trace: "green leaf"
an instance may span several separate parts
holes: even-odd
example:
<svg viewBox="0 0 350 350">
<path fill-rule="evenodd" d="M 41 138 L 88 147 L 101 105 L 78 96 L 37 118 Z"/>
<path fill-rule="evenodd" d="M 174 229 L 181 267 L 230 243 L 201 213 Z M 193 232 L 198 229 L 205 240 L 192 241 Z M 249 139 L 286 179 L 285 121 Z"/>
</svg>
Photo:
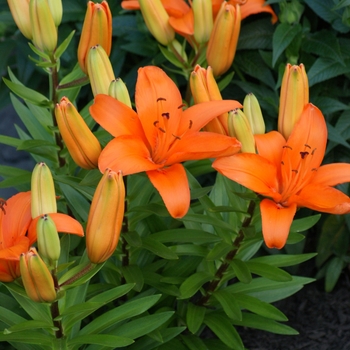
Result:
<svg viewBox="0 0 350 350">
<path fill-rule="evenodd" d="M 348 149 L 350 149 L 350 144 L 345 140 L 341 134 L 341 132 L 344 130 L 339 130 L 332 126 L 331 124 L 327 123 L 328 134 L 328 138 L 329 140 L 341 145 L 342 145 Z"/>
<path fill-rule="evenodd" d="M 42 321 L 51 322 L 50 305 L 48 304 L 34 302 L 27 297 L 23 289 L 14 283 L 7 283 L 3 285 L 5 285 L 12 295 L 17 301 L 22 308 L 29 314 L 32 319 Z"/>
<path fill-rule="evenodd" d="M 189 277 L 182 283 L 180 287 L 181 299 L 184 299 L 192 297 L 201 287 L 203 284 L 213 279 L 214 277 L 210 274 L 206 272 L 202 271 L 201 272 L 197 272 Z"/>
<path fill-rule="evenodd" d="M 310 283 L 314 281 L 314 279 L 310 278 L 296 276 L 292 276 L 292 280 L 287 282 L 279 282 L 268 279 L 261 277 L 253 279 L 250 284 L 244 284 L 239 282 L 228 286 L 225 290 L 231 293 L 242 293 L 250 295 L 259 299 L 260 300 L 270 303 L 283 299 L 284 299 L 300 290 L 304 285 Z"/>
<path fill-rule="evenodd" d="M 1 306 L 0 307 L 0 321 L 4 323 L 9 326 L 12 326 L 23 322 L 27 320 L 14 312 L 8 309 Z M 0 296 L 3 297 L 3 295 Z"/>
<path fill-rule="evenodd" d="M 345 59 L 345 65 L 342 64 L 332 59 L 324 57 L 318 57 L 307 73 L 310 87 L 316 84 L 321 82 L 350 72 L 350 59 Z"/>
<path fill-rule="evenodd" d="M 176 242 L 181 242 L 185 243 L 187 242 L 199 244 L 210 243 L 216 242 L 221 240 L 221 238 L 215 235 L 205 231 L 201 230 L 190 229 L 186 229 L 180 228 L 182 229 L 173 229 L 157 232 L 149 236 L 153 239 L 163 243 Z"/>
<path fill-rule="evenodd" d="M 290 231 L 293 232 L 303 232 L 314 226 L 319 220 L 321 218 L 321 214 L 317 214 L 317 215 L 310 216 L 305 218 L 299 219 L 294 220 L 291 226 Z"/>
<path fill-rule="evenodd" d="M 268 318 L 261 316 L 255 314 L 243 313 L 243 321 L 238 321 L 234 320 L 233 323 L 238 326 L 248 327 L 251 328 L 258 329 L 266 331 L 277 334 L 291 335 L 295 335 L 299 334 L 297 331 L 289 326 L 282 324 Z"/>
<path fill-rule="evenodd" d="M 0 342 L 4 341 L 5 342 L 18 342 L 28 344 L 34 344 L 44 346 L 42 345 L 50 346 L 52 343 L 53 339 L 54 338 L 50 336 L 42 333 L 43 332 L 38 332 L 31 330 L 32 331 L 27 331 L 17 332 L 6 334 L 1 334 L 0 332 Z"/>
<path fill-rule="evenodd" d="M 52 322 L 48 322 L 37 320 L 27 320 L 29 321 L 24 321 L 14 325 L 4 331 L 7 334 L 14 332 L 21 332 L 29 330 L 38 329 L 47 329 L 51 330 L 54 329 Z"/>
<path fill-rule="evenodd" d="M 130 345 L 135 342 L 132 339 L 125 337 L 118 336 L 106 334 L 95 334 L 93 335 L 89 335 L 79 336 L 72 339 L 68 340 L 67 345 L 70 346 L 82 344 L 82 345 L 91 344 L 110 347 L 113 348 L 117 348 L 124 347 Z"/>
<path fill-rule="evenodd" d="M 186 346 L 187 346 L 186 350 L 188 349 L 191 350 L 207 350 L 207 347 L 203 340 L 198 337 L 194 335 L 181 335 L 181 339 Z"/>
<path fill-rule="evenodd" d="M 273 53 L 272 66 L 276 65 L 277 60 L 283 52 L 293 40 L 296 36 L 300 34 L 302 28 L 300 24 L 291 25 L 287 23 L 280 23 L 275 30 L 273 36 Z"/>
<path fill-rule="evenodd" d="M 239 304 L 242 309 L 245 309 L 262 316 L 278 321 L 287 321 L 287 318 L 282 312 L 272 305 L 256 298 L 245 294 L 236 293 L 230 296 L 236 299 L 237 303 Z"/>
<path fill-rule="evenodd" d="M 235 258 L 230 263 L 230 264 L 236 275 L 239 281 L 243 283 L 250 283 L 252 279 L 251 273 L 248 266 L 247 266 L 245 262 L 239 259 Z"/>
<path fill-rule="evenodd" d="M 146 249 L 150 251 L 156 255 L 161 257 L 165 259 L 170 259 L 170 260 L 174 259 L 178 259 L 178 256 L 171 250 L 166 246 L 157 240 L 156 240 L 151 236 L 153 238 L 147 237 L 142 239 L 142 248 Z"/>
<path fill-rule="evenodd" d="M 174 315 L 174 311 L 170 311 L 166 312 L 161 312 L 150 315 L 133 320 L 120 326 L 117 326 L 113 333 L 113 334 L 118 335 L 122 335 L 134 339 L 150 333 L 161 326 L 166 322 Z"/>
<path fill-rule="evenodd" d="M 242 314 L 240 306 L 237 301 L 234 295 L 224 290 L 217 290 L 219 291 L 215 291 L 212 295 L 220 304 L 222 306 L 223 310 L 227 316 L 231 319 L 243 320 L 242 319 Z"/>
<path fill-rule="evenodd" d="M 346 265 L 342 258 L 340 257 L 334 256 L 330 261 L 326 268 L 325 277 L 325 291 L 327 292 L 331 292 L 335 286 L 345 265 Z"/>
<path fill-rule="evenodd" d="M 75 33 L 75 30 L 73 30 L 68 36 L 56 49 L 54 54 L 56 59 L 59 59 L 61 55 L 65 52 L 71 41 Z"/>
<path fill-rule="evenodd" d="M 60 289 L 63 290 L 69 289 L 83 284 L 90 280 L 104 265 L 104 263 L 96 265 L 94 265 L 89 262 L 85 263 L 82 263 L 76 266 L 63 275 L 59 280 Z M 74 279 L 74 282 L 69 280 L 77 275 L 82 276 L 77 279 Z"/>
<path fill-rule="evenodd" d="M 220 259 L 225 256 L 226 256 L 227 253 L 232 250 L 232 244 L 229 244 L 225 242 L 218 242 L 218 243 L 214 245 L 214 246 L 207 255 L 206 258 L 206 260 L 210 261 Z"/>
<path fill-rule="evenodd" d="M 161 295 L 153 295 L 135 299 L 104 313 L 102 316 L 97 317 L 82 329 L 79 333 L 81 335 L 96 333 L 100 333 L 109 327 L 119 322 L 141 314 L 146 311 L 156 303 L 160 299 Z"/>
<path fill-rule="evenodd" d="M 250 271 L 253 273 L 272 280 L 277 281 L 283 282 L 290 281 L 292 280 L 292 276 L 287 272 L 277 267 L 262 263 L 261 262 L 247 261 L 246 264 Z"/>
<path fill-rule="evenodd" d="M 127 283 L 133 284 L 133 289 L 138 292 L 142 292 L 141 291 L 144 285 L 144 280 L 142 271 L 139 266 L 135 265 L 129 265 L 127 266 L 122 266 L 121 271 L 121 272 Z"/>
<path fill-rule="evenodd" d="M 17 84 L 5 78 L 3 78 L 4 83 L 6 84 L 9 89 L 24 100 L 39 106 L 49 107 L 50 106 L 50 102 L 45 96 L 41 94 L 36 91 L 26 87 L 23 85 Z"/>
<path fill-rule="evenodd" d="M 231 225 L 230 224 L 225 222 L 221 219 L 221 220 L 217 218 L 208 216 L 209 215 L 193 214 L 187 214 L 187 215 L 180 219 L 178 220 L 183 221 L 188 221 L 195 222 L 203 224 L 207 224 L 212 225 L 215 229 L 215 227 L 219 227 L 226 230 L 230 232 L 234 232 L 235 228 Z"/>
<path fill-rule="evenodd" d="M 180 62 L 179 61 L 175 54 L 168 50 L 169 49 L 161 45 L 159 45 L 159 48 L 164 57 L 175 66 L 182 69 L 184 68 L 184 65 Z"/>
<path fill-rule="evenodd" d="M 198 306 L 190 302 L 189 302 L 187 306 L 186 319 L 186 323 L 188 328 L 190 332 L 195 333 L 198 331 L 203 322 L 206 311 L 206 307 Z"/>
<path fill-rule="evenodd" d="M 214 312 L 206 315 L 204 322 L 216 335 L 219 339 L 231 349 L 238 350 L 244 350 L 244 346 L 242 341 L 236 329 L 232 326 L 231 322 L 224 313 Z"/>
<path fill-rule="evenodd" d="M 310 259 L 318 255 L 316 254 L 318 253 L 306 253 L 304 254 L 298 254 L 294 255 L 290 254 L 279 254 L 263 256 L 255 258 L 251 260 L 252 262 L 268 264 L 272 266 L 281 267 L 285 267 L 290 266 L 297 265 Z"/>
</svg>

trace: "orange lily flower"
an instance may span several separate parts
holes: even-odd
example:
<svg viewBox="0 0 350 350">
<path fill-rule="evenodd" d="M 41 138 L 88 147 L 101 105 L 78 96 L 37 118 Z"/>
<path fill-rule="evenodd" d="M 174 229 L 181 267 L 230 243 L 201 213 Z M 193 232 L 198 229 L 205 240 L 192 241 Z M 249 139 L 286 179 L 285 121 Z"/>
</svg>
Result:
<svg viewBox="0 0 350 350">
<path fill-rule="evenodd" d="M 183 0 L 160 0 L 170 17 L 169 22 L 176 32 L 186 38 L 190 43 L 193 42 L 194 26 L 194 20 L 192 8 Z M 265 5 L 265 0 L 228 0 L 227 4 L 235 5 L 237 4 L 241 6 L 241 20 L 251 15 L 263 12 L 271 13 L 272 18 L 271 20 L 274 24 L 278 19 L 271 6 L 269 5 Z M 139 10 L 140 8 L 138 0 L 125 0 L 121 2 L 122 9 L 135 10 Z M 212 0 L 213 12 L 213 18 L 215 18 L 222 4 L 223 0 Z"/>
<path fill-rule="evenodd" d="M 19 259 L 21 254 L 27 252 L 31 244 L 35 243 L 36 237 L 27 235 L 28 228 L 32 220 L 30 204 L 31 197 L 30 192 L 21 192 L 8 199 L 5 204 L 2 205 L 0 212 L 0 282 L 11 282 L 20 276 Z"/>
<path fill-rule="evenodd" d="M 218 157 L 232 155 L 240 150 L 240 143 L 234 138 L 214 133 L 200 132 L 201 128 L 218 115 L 240 106 L 237 101 L 211 101 L 195 105 L 183 111 L 183 107 L 181 95 L 176 85 L 160 68 L 150 66 L 139 69 L 135 97 L 137 113 L 131 108 L 107 95 L 96 95 L 94 104 L 90 108 L 90 112 L 94 120 L 116 138 L 109 142 L 99 157 L 99 168 L 102 173 L 108 168 L 116 172 L 121 171 L 125 175 L 146 171 L 151 182 L 159 192 L 168 210 L 173 217 L 178 218 L 182 217 L 187 213 L 190 202 L 190 193 L 185 169 L 180 163 L 184 161 Z"/>
<path fill-rule="evenodd" d="M 325 153 L 327 138 L 327 127 L 321 111 L 309 102 L 306 106 L 287 141 L 279 132 L 273 131 L 264 135 L 255 135 L 257 147 L 259 154 L 240 153 L 232 156 L 219 159 L 213 163 L 213 167 L 221 173 L 229 178 L 267 198 L 263 199 L 260 204 L 263 236 L 267 247 L 280 249 L 285 245 L 294 216 L 298 207 L 306 207 L 316 211 L 334 214 L 344 214 L 350 212 L 350 199 L 347 195 L 332 187 L 338 184 L 350 181 L 350 164 L 340 163 L 320 166 Z"/>
</svg>

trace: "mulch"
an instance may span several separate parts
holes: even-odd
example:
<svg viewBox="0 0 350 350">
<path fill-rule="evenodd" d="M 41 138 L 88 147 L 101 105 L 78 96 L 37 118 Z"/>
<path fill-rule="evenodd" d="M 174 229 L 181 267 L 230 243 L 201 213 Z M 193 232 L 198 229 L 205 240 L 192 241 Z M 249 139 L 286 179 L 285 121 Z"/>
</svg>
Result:
<svg viewBox="0 0 350 350">
<path fill-rule="evenodd" d="M 273 304 L 289 318 L 286 324 L 297 330 L 300 334 L 291 336 L 275 334 L 268 332 L 240 327 L 237 329 L 240 334 L 246 348 L 250 350 L 350 350 L 350 271 L 345 269 L 332 292 L 328 293 L 324 291 L 323 281 L 318 281 L 304 286 L 304 288 L 287 299 L 276 302 Z"/>
</svg>

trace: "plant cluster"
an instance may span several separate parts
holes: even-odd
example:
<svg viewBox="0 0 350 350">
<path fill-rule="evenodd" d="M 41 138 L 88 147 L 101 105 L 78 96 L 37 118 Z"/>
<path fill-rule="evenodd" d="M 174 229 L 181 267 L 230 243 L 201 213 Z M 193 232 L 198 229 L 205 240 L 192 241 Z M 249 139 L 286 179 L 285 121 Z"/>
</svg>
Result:
<svg viewBox="0 0 350 350">
<path fill-rule="evenodd" d="M 0 340 L 7 349 L 112 349 L 149 350 L 246 349 L 238 333 L 241 326 L 286 335 L 297 335 L 298 331 L 286 325 L 287 317 L 272 304 L 288 297 L 316 278 L 325 277 L 325 289 L 331 292 L 349 259 L 350 200 L 348 186 L 350 180 L 349 137 L 350 9 L 347 0 L 125 0 L 120 2 L 52 0 L 0 0 L 1 69 L 3 77 L 0 87 L 1 107 L 11 103 L 22 124 L 15 126 L 18 136 L 0 135 L 0 143 L 25 152 L 33 159 L 33 168 L 28 170 L 0 164 L 1 188 L 14 188 L 17 194 L 0 200 Z M 315 257 L 316 275 L 298 275 L 298 265 Z"/>
</svg>

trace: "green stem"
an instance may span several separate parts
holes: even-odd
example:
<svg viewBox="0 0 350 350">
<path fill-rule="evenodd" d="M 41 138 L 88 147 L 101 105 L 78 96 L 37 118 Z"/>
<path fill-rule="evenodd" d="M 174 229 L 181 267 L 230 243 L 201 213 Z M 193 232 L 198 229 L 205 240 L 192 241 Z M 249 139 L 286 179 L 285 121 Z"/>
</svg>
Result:
<svg viewBox="0 0 350 350">
<path fill-rule="evenodd" d="M 60 285 L 58 286 L 60 287 L 72 284 L 73 283 L 78 280 L 78 279 L 82 277 L 95 267 L 95 264 L 90 263 L 86 266 L 75 275 L 70 278 L 66 281 L 64 282 Z"/>
<path fill-rule="evenodd" d="M 58 339 L 63 338 L 64 335 L 61 321 L 57 319 L 60 314 L 59 309 L 58 300 L 55 301 L 55 302 L 51 304 L 50 309 L 54 327 L 58 328 L 55 332 L 55 337 Z M 56 269 L 53 269 L 51 273 L 56 291 L 59 290 L 59 286 L 57 277 L 56 273 Z"/>
<path fill-rule="evenodd" d="M 243 220 L 242 226 L 236 238 L 233 243 L 233 248 L 226 256 L 223 262 L 217 271 L 213 280 L 206 286 L 204 295 L 195 303 L 199 306 L 202 306 L 206 304 L 211 296 L 218 286 L 230 265 L 231 261 L 235 258 L 244 239 L 244 228 L 249 226 L 251 222 L 253 215 L 255 207 L 255 201 L 250 201 L 247 211 L 250 215 Z"/>
<path fill-rule="evenodd" d="M 51 59 L 52 63 L 56 63 L 54 67 L 51 70 L 51 71 L 49 75 L 50 79 L 50 98 L 52 102 L 54 107 L 51 111 L 52 118 L 54 127 L 57 127 L 57 123 L 55 115 L 55 107 L 58 102 L 58 78 L 57 63 L 54 57 L 51 57 Z M 64 166 L 65 164 L 65 159 L 61 157 L 59 155 L 63 148 L 63 144 L 62 139 L 60 133 L 55 133 L 55 139 L 56 143 L 59 147 L 59 150 L 57 155 L 59 166 L 60 168 Z"/>
<path fill-rule="evenodd" d="M 129 264 L 129 253 L 128 244 L 125 238 L 121 234 L 122 240 L 122 266 L 128 266 Z M 127 216 L 125 215 L 124 214 L 122 229 L 122 234 L 127 233 L 129 229 L 129 225 Z M 127 193 L 127 175 L 124 179 L 125 190 Z M 127 283 L 126 282 L 125 278 L 123 275 L 121 279 L 121 284 Z M 126 214 L 127 210 L 127 205 L 128 203 L 126 199 L 125 201 L 125 207 L 124 211 Z"/>
</svg>

